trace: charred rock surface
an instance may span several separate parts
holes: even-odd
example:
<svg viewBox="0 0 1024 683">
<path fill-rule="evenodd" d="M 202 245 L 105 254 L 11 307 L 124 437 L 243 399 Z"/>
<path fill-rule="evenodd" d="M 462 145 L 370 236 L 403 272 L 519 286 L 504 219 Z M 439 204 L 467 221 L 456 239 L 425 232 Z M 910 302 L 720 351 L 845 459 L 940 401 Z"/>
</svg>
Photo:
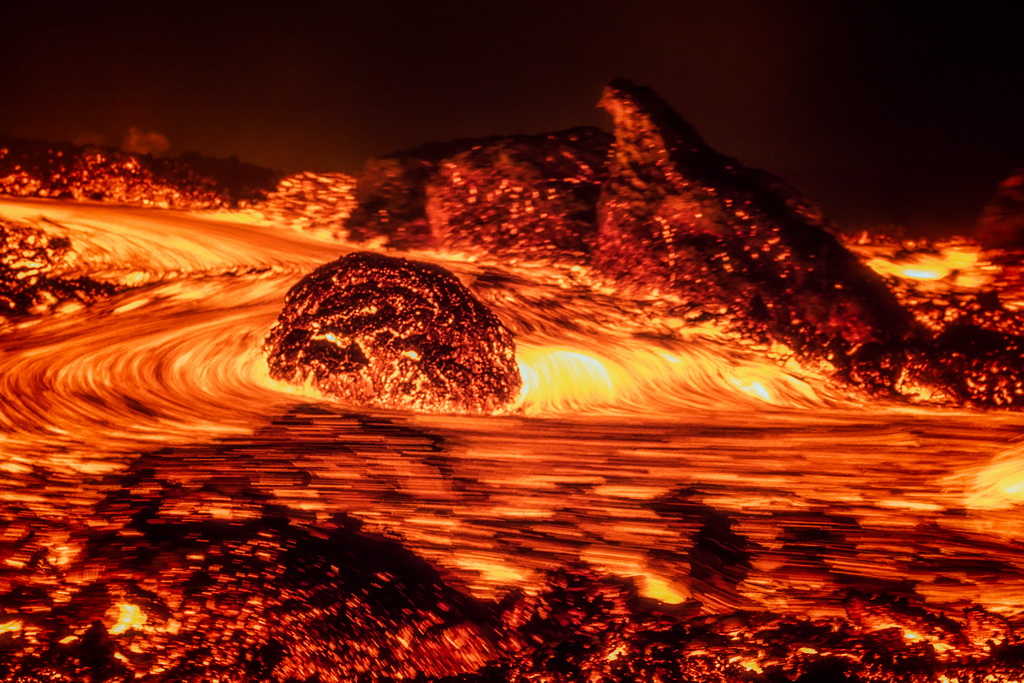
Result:
<svg viewBox="0 0 1024 683">
<path fill-rule="evenodd" d="M 535 259 L 579 258 L 589 251 L 596 228 L 595 206 L 604 177 L 605 161 L 611 140 L 609 135 L 597 129 L 581 128 L 546 135 L 509 137 L 489 144 L 483 144 L 444 160 L 427 184 L 426 214 L 431 231 L 439 243 L 449 247 L 482 250 L 490 254 L 525 256 Z"/>
<path fill-rule="evenodd" d="M 600 104 L 614 117 L 615 139 L 598 209 L 599 232 L 595 263 L 599 269 L 625 283 L 672 292 L 728 311 L 730 316 L 751 335 L 786 344 L 804 358 L 825 358 L 843 373 L 876 388 L 892 387 L 897 361 L 879 362 L 883 358 L 896 353 L 913 330 L 912 320 L 880 279 L 834 239 L 817 209 L 777 178 L 745 167 L 711 149 L 696 132 L 650 90 L 619 79 L 606 88 Z"/>
<path fill-rule="evenodd" d="M 235 206 L 262 199 L 276 186 L 281 174 L 237 159 L 216 159 L 189 152 L 176 158 L 156 158 L 148 155 L 134 154 L 110 148 L 76 146 L 0 137 L 0 194 L 56 198 L 85 199 L 137 205 L 182 209 L 209 209 Z"/>
<path fill-rule="evenodd" d="M 301 382 L 310 379 L 324 392 L 355 403 L 436 412 L 489 413 L 516 399 L 521 383 L 516 363 L 512 335 L 452 274 L 437 266 L 360 251 L 320 267 L 289 290 L 284 308 L 265 345 L 273 378 Z"/>
<path fill-rule="evenodd" d="M 389 245 L 397 248 L 433 246 L 433 239 L 426 215 L 426 185 L 442 161 L 479 145 L 494 142 L 502 138 L 496 136 L 482 139 L 460 139 L 447 142 L 430 142 L 415 148 L 368 159 L 358 177 L 356 187 L 356 206 L 347 224 L 350 238 L 358 242 L 381 238 L 386 239 Z"/>
<path fill-rule="evenodd" d="M 912 369 L 931 382 L 925 382 L 944 388 L 961 402 L 982 406 L 1003 407 L 1024 407 L 1024 336 L 1001 332 L 965 322 L 958 322 L 949 326 L 935 338 L 934 343 L 911 358 Z"/>
<path fill-rule="evenodd" d="M 840 242 L 818 208 L 779 178 L 745 166 L 711 149 L 698 133 L 652 91 L 620 79 L 608 85 L 600 103 L 614 118 L 614 142 L 598 130 L 584 128 L 545 135 L 499 137 L 432 144 L 368 162 L 358 185 L 358 203 L 348 227 L 356 241 L 384 238 L 393 247 L 441 246 L 508 257 L 577 262 L 586 261 L 623 288 L 646 294 L 671 293 L 706 315 L 719 318 L 758 344 L 781 344 L 805 360 L 873 393 L 997 407 L 1024 406 L 1024 363 L 1019 360 L 1021 317 L 976 296 L 951 316 L 948 300 L 928 310 L 906 306 L 888 284 Z M 1019 174 L 1004 182 L 979 232 L 1008 245 L 1021 203 Z M 944 332 L 946 326 L 962 317 L 956 331 Z M 968 344 L 971 325 L 980 341 Z"/>
<path fill-rule="evenodd" d="M 117 289 L 112 285 L 95 281 L 87 277 L 71 274 L 71 245 L 69 240 L 51 235 L 29 226 L 0 220 L 0 328 L 5 319 L 48 312 L 61 305 L 81 306 L 112 295 Z"/>
<path fill-rule="evenodd" d="M 594 212 L 611 137 L 595 128 L 580 128 L 548 134 L 468 139 L 428 144 L 415 149 L 369 160 L 357 182 L 357 206 L 348 224 L 351 237 L 359 242 L 384 236 L 392 246 L 482 247 L 490 253 L 531 254 L 542 258 L 585 252 L 595 228 Z"/>
</svg>

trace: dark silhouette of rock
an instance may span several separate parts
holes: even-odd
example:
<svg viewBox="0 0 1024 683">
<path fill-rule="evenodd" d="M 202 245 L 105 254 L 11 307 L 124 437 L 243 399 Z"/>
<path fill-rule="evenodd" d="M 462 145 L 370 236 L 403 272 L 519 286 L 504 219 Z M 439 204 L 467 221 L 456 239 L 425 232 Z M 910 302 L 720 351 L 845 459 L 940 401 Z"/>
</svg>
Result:
<svg viewBox="0 0 1024 683">
<path fill-rule="evenodd" d="M 265 345 L 272 377 L 290 381 L 312 380 L 323 392 L 357 403 L 436 412 L 483 413 L 495 411 L 516 399 L 521 385 L 511 332 L 450 273 L 439 266 L 365 252 L 347 255 L 312 272 L 290 290 L 283 310 Z"/>
<path fill-rule="evenodd" d="M 942 383 L 950 388 L 960 400 L 974 404 L 1004 407 L 1024 406 L 1024 375 L 1021 370 L 1024 365 L 1024 337 L 1005 333 L 965 323 L 954 323 L 936 337 L 932 360 L 934 370 L 941 378 Z"/>
<path fill-rule="evenodd" d="M 680 530 L 691 546 L 683 559 L 689 567 L 687 582 L 696 598 L 703 601 L 717 601 L 726 604 L 735 604 L 741 601 L 735 589 L 749 574 L 751 567 L 751 543 L 733 529 L 734 521 L 725 513 L 699 501 L 697 491 L 683 487 L 654 500 L 651 507 L 671 528 Z M 653 556 L 671 560 L 674 554 L 655 548 L 651 551 Z"/>
<path fill-rule="evenodd" d="M 444 247 L 502 257 L 589 263 L 628 292 L 672 295 L 732 326 L 750 340 L 789 348 L 800 359 L 873 393 L 987 406 L 1012 407 L 1024 404 L 1024 383 L 1019 360 L 1020 316 L 978 299 L 956 331 L 942 331 L 950 318 L 941 310 L 942 326 L 925 326 L 903 305 L 889 286 L 834 237 L 834 229 L 818 208 L 779 178 L 744 165 L 711 149 L 698 133 L 652 91 L 620 79 L 608 85 L 600 103 L 614 119 L 614 143 L 601 131 L 584 128 L 543 135 L 496 137 L 435 143 L 369 161 L 358 184 L 358 204 L 349 222 L 350 237 L 357 240 L 383 239 L 393 247 Z M 995 226 L 1011 222 L 1024 204 L 1020 175 L 1008 180 L 987 214 Z M 985 343 L 968 343 L 973 334 Z"/>
<path fill-rule="evenodd" d="M 597 129 L 581 128 L 551 134 L 532 136 L 516 136 L 477 146 L 442 161 L 427 184 L 426 214 L 431 231 L 438 243 L 458 249 L 466 248 L 495 254 L 559 260 L 580 257 L 588 252 L 596 229 L 595 207 L 604 174 L 605 160 L 611 140 L 609 135 Z"/>
<path fill-rule="evenodd" d="M 386 238 L 391 246 L 400 247 L 431 246 L 431 239 L 425 213 L 425 184 L 433 169 L 436 162 L 422 158 L 413 152 L 368 159 L 358 178 L 356 189 L 356 207 L 347 224 L 350 239 L 360 243 L 380 236 Z"/>
<path fill-rule="evenodd" d="M 976 233 L 978 239 L 987 248 L 1024 249 L 1024 167 L 1000 183 L 996 194 L 982 212 L 977 224 Z"/>
<path fill-rule="evenodd" d="M 418 148 L 368 160 L 357 182 L 357 206 L 348 222 L 350 237 L 358 242 L 384 237 L 392 247 L 434 246 L 483 248 L 490 254 L 528 254 L 539 258 L 562 257 L 587 251 L 589 238 L 595 230 L 594 211 L 611 136 L 598 129 L 584 127 L 549 134 L 502 136 L 429 143 Z"/>
<path fill-rule="evenodd" d="M 599 235 L 594 261 L 599 269 L 624 283 L 676 294 L 729 312 L 730 317 L 750 335 L 785 344 L 806 359 L 827 359 L 845 376 L 854 376 L 866 386 L 882 389 L 892 387 L 901 344 L 913 333 L 912 319 L 878 277 L 836 241 L 816 208 L 777 178 L 743 166 L 711 149 L 700 136 L 652 91 L 618 79 L 606 88 L 600 103 L 615 119 L 615 139 L 598 208 Z"/>
</svg>

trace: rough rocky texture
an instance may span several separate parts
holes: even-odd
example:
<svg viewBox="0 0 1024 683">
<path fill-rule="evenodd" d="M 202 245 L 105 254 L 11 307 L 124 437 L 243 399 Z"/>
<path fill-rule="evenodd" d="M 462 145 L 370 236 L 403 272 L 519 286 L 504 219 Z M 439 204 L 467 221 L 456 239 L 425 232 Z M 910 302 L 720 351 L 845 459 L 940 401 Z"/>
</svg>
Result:
<svg viewBox="0 0 1024 683">
<path fill-rule="evenodd" d="M 443 247 L 503 257 L 590 263 L 624 290 L 671 294 L 733 326 L 754 342 L 782 345 L 841 379 L 874 392 L 986 406 L 1024 406 L 1024 364 L 1019 361 L 1021 316 L 976 297 L 967 303 L 957 331 L 943 331 L 962 315 L 933 310 L 940 324 L 921 323 L 881 278 L 841 244 L 818 208 L 780 179 L 718 154 L 654 92 L 620 79 L 607 86 L 600 104 L 614 117 L 614 142 L 598 130 L 583 128 L 544 135 L 499 137 L 431 144 L 369 161 L 358 184 L 358 204 L 348 225 L 353 240 L 382 239 L 393 247 Z M 1021 205 L 1020 176 L 1012 177 L 988 211 L 993 233 L 1002 235 Z"/>
<path fill-rule="evenodd" d="M 360 251 L 319 268 L 299 282 L 287 295 L 286 305 L 265 344 L 272 377 L 290 381 L 312 380 L 323 392 L 361 404 L 435 412 L 484 413 L 499 409 L 516 399 L 521 385 L 511 332 L 451 274 L 438 266 Z"/>
<path fill-rule="evenodd" d="M 240 161 L 236 158 L 217 159 L 189 152 L 176 158 L 159 158 L 108 148 L 79 146 L 0 137 L 0 194 L 103 201 L 116 203 L 182 209 L 209 209 L 231 207 L 262 199 L 276 184 L 280 176 L 277 172 Z"/>
<path fill-rule="evenodd" d="M 371 159 L 367 161 L 359 177 L 356 193 L 357 205 L 348 223 L 349 237 L 360 243 L 383 235 L 391 245 L 426 246 L 430 244 L 429 229 L 426 225 L 424 183 L 431 170 L 431 165 L 421 159 L 392 157 Z"/>
<path fill-rule="evenodd" d="M 967 319 L 949 325 L 927 345 L 912 349 L 905 374 L 911 382 L 938 392 L 938 398 L 977 406 L 1021 409 L 1024 405 L 1024 336 L 982 327 Z"/>
<path fill-rule="evenodd" d="M 357 205 L 348 224 L 351 239 L 361 242 L 382 237 L 393 247 L 483 248 L 489 254 L 531 255 L 540 258 L 562 257 L 585 253 L 595 229 L 594 213 L 611 136 L 595 128 L 578 128 L 549 134 L 462 139 L 444 143 L 429 143 L 418 148 L 368 160 L 359 178 L 356 193 Z"/>
<path fill-rule="evenodd" d="M 50 235 L 34 227 L 0 220 L 0 328 L 5 319 L 45 313 L 61 305 L 81 306 L 113 294 L 117 289 L 111 285 L 97 282 L 87 277 L 72 274 L 71 245 L 67 239 Z"/>
<path fill-rule="evenodd" d="M 600 103 L 615 119 L 615 140 L 598 208 L 599 235 L 595 263 L 599 269 L 622 282 L 673 293 L 723 309 L 751 335 L 786 344 L 804 358 L 827 358 L 841 373 L 874 388 L 892 387 L 900 360 L 899 347 L 912 331 L 912 321 L 881 280 L 836 241 L 816 209 L 780 180 L 762 172 L 749 169 L 711 149 L 694 130 L 650 90 L 619 79 L 607 87 Z"/>
<path fill-rule="evenodd" d="M 432 233 L 439 244 L 456 249 L 483 250 L 487 253 L 545 259 L 577 258 L 588 252 L 596 229 L 595 207 L 604 174 L 605 160 L 611 140 L 608 134 L 594 128 L 581 128 L 551 134 L 534 136 L 516 136 L 477 146 L 442 161 L 426 187 L 426 215 Z"/>
<path fill-rule="evenodd" d="M 544 591 L 506 609 L 505 623 L 516 626 L 508 656 L 479 674 L 459 679 L 468 683 L 547 681 L 557 682 L 624 681 L 651 683 L 669 681 L 807 683 L 821 682 L 872 683 L 951 681 L 1018 680 L 1024 670 L 1024 652 L 1011 625 L 997 615 L 974 606 L 955 619 L 886 595 L 871 598 L 851 592 L 843 603 L 848 616 L 811 618 L 760 612 L 738 612 L 731 614 L 693 614 L 685 604 L 670 610 L 642 605 L 631 586 L 583 567 L 550 571 Z"/>
<path fill-rule="evenodd" d="M 414 149 L 368 159 L 358 178 L 356 190 L 357 205 L 347 225 L 350 238 L 359 242 L 383 237 L 391 246 L 400 247 L 433 246 L 433 241 L 426 217 L 426 183 L 442 160 L 472 147 L 473 141 L 457 140 L 446 143 L 428 143 Z"/>
</svg>

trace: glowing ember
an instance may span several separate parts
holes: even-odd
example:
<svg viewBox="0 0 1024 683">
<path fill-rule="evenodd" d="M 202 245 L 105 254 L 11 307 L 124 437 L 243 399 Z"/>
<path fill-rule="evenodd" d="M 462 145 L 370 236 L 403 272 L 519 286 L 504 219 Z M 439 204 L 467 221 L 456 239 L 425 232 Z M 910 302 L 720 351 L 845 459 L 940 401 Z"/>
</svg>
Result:
<svg viewBox="0 0 1024 683">
<path fill-rule="evenodd" d="M 514 347 L 510 333 L 453 275 L 434 265 L 358 252 L 315 270 L 289 292 L 286 307 L 266 343 L 272 377 L 300 382 L 310 377 L 323 392 L 360 404 L 445 412 L 491 412 L 510 403 L 519 394 L 520 380 L 514 361 Z"/>
</svg>

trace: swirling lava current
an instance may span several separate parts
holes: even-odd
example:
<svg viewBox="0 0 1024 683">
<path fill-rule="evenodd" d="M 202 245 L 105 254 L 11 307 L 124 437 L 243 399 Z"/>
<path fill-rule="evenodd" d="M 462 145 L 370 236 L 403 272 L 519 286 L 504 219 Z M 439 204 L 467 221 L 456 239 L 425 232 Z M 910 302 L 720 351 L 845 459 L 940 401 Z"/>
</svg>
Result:
<svg viewBox="0 0 1024 683">
<path fill-rule="evenodd" d="M 435 680 L 476 671 L 543 639 L 531 624 L 582 576 L 596 576 L 593 597 L 612 605 L 624 584 L 653 612 L 716 623 L 689 652 L 726 680 L 751 680 L 783 664 L 767 645 L 730 644 L 728 633 L 758 630 L 735 614 L 796 615 L 789 649 L 805 659 L 820 657 L 821 623 L 931 647 L 931 656 L 963 662 L 1009 644 L 1024 615 L 1024 535 L 1017 521 L 1024 494 L 1020 415 L 887 403 L 851 392 L 677 312 L 670 301 L 621 297 L 581 270 L 528 263 L 487 263 L 459 253 L 416 253 L 453 271 L 516 335 L 524 392 L 515 408 L 486 418 L 361 409 L 270 379 L 260 348 L 288 290 L 304 274 L 352 248 L 241 214 L 207 215 L 38 200 L 1 199 L 0 214 L 72 239 L 81 272 L 124 288 L 103 302 L 9 323 L 0 336 L 0 481 L 5 525 L 0 546 L 0 672 L 16 681 L 36 662 L 50 672 L 71 661 L 95 680 Z M 600 629 L 601 662 L 629 661 L 629 642 Z M 518 669 L 521 680 L 606 680 L 533 671 Z M 78 643 L 111 657 L 92 665 L 73 649 Z M 1000 626 L 979 631 L 977 614 Z M 891 598 L 888 607 L 858 594 Z M 723 643 L 715 660 L 711 633 Z"/>
</svg>

